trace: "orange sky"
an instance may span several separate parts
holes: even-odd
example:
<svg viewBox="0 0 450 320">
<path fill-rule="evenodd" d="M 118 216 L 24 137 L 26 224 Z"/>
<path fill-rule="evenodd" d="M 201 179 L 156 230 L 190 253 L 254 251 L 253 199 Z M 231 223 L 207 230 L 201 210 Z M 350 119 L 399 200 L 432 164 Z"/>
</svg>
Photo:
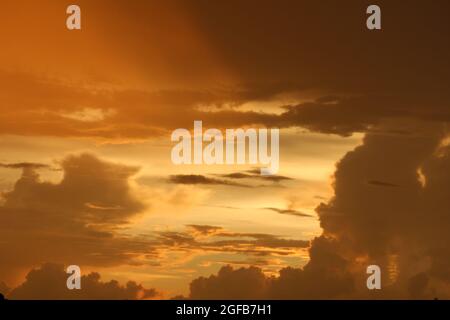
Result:
<svg viewBox="0 0 450 320">
<path fill-rule="evenodd" d="M 226 286 L 226 277 L 241 276 L 225 268 L 209 280 L 194 280 L 215 274 L 227 265 L 264 279 L 264 290 L 277 296 L 268 277 L 273 276 L 283 284 L 283 276 L 298 272 L 299 286 L 306 288 L 322 272 L 338 283 L 321 292 L 311 292 L 311 297 L 366 297 L 360 290 L 364 264 L 373 261 L 396 271 L 389 283 L 388 297 L 411 297 L 409 289 L 426 276 L 428 287 L 416 289 L 423 295 L 448 293 L 447 263 L 442 262 L 449 252 L 434 237 L 435 219 L 448 207 L 439 192 L 447 183 L 435 177 L 448 175 L 446 142 L 449 105 L 448 25 L 442 11 L 431 6 L 403 8 L 385 3 L 382 32 L 368 32 L 365 28 L 365 0 L 346 9 L 331 1 L 250 1 L 243 3 L 239 1 L 76 1 L 82 11 L 82 31 L 68 31 L 65 24 L 67 1 L 4 1 L 0 15 L 2 47 L 0 55 L 0 186 L 2 192 L 0 212 L 0 290 L 20 286 L 29 271 L 46 263 L 81 265 L 84 274 L 99 272 L 102 280 L 92 280 L 92 286 L 102 286 L 102 281 L 119 280 L 118 290 L 127 298 L 168 298 L 178 295 L 203 298 L 208 285 Z M 177 128 L 193 129 L 193 120 L 202 120 L 205 128 L 281 128 L 280 171 L 275 177 L 260 177 L 251 165 L 177 166 L 172 163 L 170 133 Z M 11 297 L 35 297 L 32 280 L 11 292 Z M 45 265 L 40 272 L 54 280 L 61 276 L 59 267 Z M 128 292 L 122 285 L 131 280 L 143 285 Z M 422 20 L 413 26 L 406 23 L 420 13 Z M 409 213 L 416 217 L 416 223 L 403 223 Z M 307 290 L 286 297 L 304 298 Z M 410 256 L 422 257 L 411 267 Z M 347 280 L 354 282 L 354 289 L 347 288 Z M 436 204 L 433 213 L 429 213 L 430 203 Z M 448 213 L 442 225 L 448 226 Z"/>
</svg>

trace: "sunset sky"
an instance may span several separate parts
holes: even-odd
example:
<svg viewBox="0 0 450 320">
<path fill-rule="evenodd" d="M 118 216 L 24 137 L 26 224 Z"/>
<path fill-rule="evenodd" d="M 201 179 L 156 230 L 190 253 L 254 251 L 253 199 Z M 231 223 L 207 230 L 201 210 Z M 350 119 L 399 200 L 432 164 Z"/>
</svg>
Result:
<svg viewBox="0 0 450 320">
<path fill-rule="evenodd" d="M 450 90 L 449 1 L 408 1 L 408 5 L 378 0 L 383 14 L 383 30 L 368 31 L 365 24 L 368 1 L 352 1 L 350 6 L 337 1 L 214 1 L 198 0 L 138 1 L 98 1 L 3 0 L 0 15 L 0 290 L 12 299 L 75 298 L 64 289 L 67 265 L 79 265 L 85 278 L 81 298 L 166 299 L 181 295 L 187 298 L 450 298 L 450 205 L 448 194 L 450 183 Z M 193 130 L 194 120 L 202 120 L 204 128 L 280 128 L 280 171 L 274 176 L 261 176 L 257 165 L 174 165 L 171 160 L 171 132 L 179 127 Z M 366 267 L 372 263 L 383 267 L 383 290 L 375 295 L 365 290 Z M 66 27 L 66 7 L 74 2 L 82 8 L 82 30 L 69 31 Z"/>
</svg>

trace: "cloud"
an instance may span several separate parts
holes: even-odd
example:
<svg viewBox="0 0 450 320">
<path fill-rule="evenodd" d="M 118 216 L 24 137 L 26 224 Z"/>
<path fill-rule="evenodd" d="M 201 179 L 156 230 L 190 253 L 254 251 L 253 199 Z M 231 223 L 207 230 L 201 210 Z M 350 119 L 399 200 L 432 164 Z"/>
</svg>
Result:
<svg viewBox="0 0 450 320">
<path fill-rule="evenodd" d="M 137 237 L 132 237 L 120 232 L 121 228 L 146 208 L 145 204 L 135 196 L 128 180 L 137 173 L 138 168 L 106 162 L 90 154 L 66 156 L 60 163 L 63 171 L 63 179 L 58 183 L 42 182 L 36 170 L 36 165 L 17 165 L 13 167 L 22 167 L 23 173 L 12 190 L 3 194 L 4 202 L 0 209 L 0 269 L 6 280 L 16 275 L 19 270 L 28 268 L 42 261 L 54 261 L 60 263 L 71 263 L 75 256 L 79 265 L 98 265 L 105 266 L 129 263 L 136 263 L 136 259 L 142 254 L 151 252 L 149 244 Z"/>
<path fill-rule="evenodd" d="M 5 49 L 0 52 L 0 106 L 0 134 L 40 136 L 79 137 L 128 141 L 163 135 L 176 128 L 190 128 L 194 120 L 202 119 L 207 127 L 222 128 L 256 126 L 305 128 L 311 131 L 348 136 L 355 132 L 366 132 L 364 144 L 346 155 L 337 166 L 333 184 L 335 197 L 317 208 L 324 234 L 312 242 L 309 263 L 303 268 L 283 269 L 269 296 L 292 297 L 366 297 L 364 268 L 368 263 L 377 263 L 385 270 L 397 270 L 385 278 L 383 297 L 449 297 L 448 205 L 449 175 L 448 146 L 440 146 L 450 119 L 448 16 L 450 3 L 446 0 L 437 0 L 433 6 L 408 6 L 394 1 L 379 1 L 383 11 L 383 33 L 368 32 L 361 18 L 367 4 L 344 6 L 337 2 L 287 2 L 274 6 L 272 1 L 225 1 L 142 3 L 131 7 L 119 3 L 103 17 L 105 3 L 89 4 L 87 9 L 97 22 L 82 41 L 71 38 L 53 26 L 60 19 L 56 5 L 49 1 L 38 4 L 45 17 L 33 14 L 38 5 L 31 1 L 6 4 L 0 18 L 6 25 L 0 32 Z M 71 158 L 63 166 L 65 177 L 60 184 L 41 182 L 34 166 L 23 166 L 23 174 L 0 208 L 0 271 L 3 275 L 14 264 L 14 269 L 46 261 L 63 262 L 77 255 L 84 264 L 112 265 L 136 260 L 139 255 L 152 249 L 147 241 L 119 234 L 118 230 L 146 207 L 134 197 L 127 182 L 137 169 L 108 163 L 86 156 Z M 272 244 L 280 240 L 261 236 L 220 240 L 205 244 L 188 233 L 159 235 L 169 245 L 244 252 L 246 246 L 254 254 L 273 254 L 275 249 L 257 247 L 258 241 Z M 228 179 L 242 179 L 242 174 L 219 179 L 190 176 L 180 177 L 189 184 L 221 185 Z M 257 104 L 249 110 L 241 108 L 247 103 L 264 101 L 279 104 L 278 113 Z M 22 20 L 41 25 L 38 32 L 20 27 Z M 118 13 L 124 23 L 114 27 L 109 15 Z M 24 19 L 8 19 L 11 11 L 24 13 Z M 257 288 L 262 289 L 257 270 L 252 270 Z M 157 40 L 147 44 L 142 42 L 142 34 Z M 116 36 L 104 38 L 105 27 Z M 225 280 L 236 274 L 227 269 Z M 419 169 L 426 181 L 424 185 L 418 177 Z M 174 31 L 183 33 L 181 37 L 171 37 Z M 388 188 L 388 183 L 400 186 Z"/>
<path fill-rule="evenodd" d="M 353 294 L 357 296 L 364 296 L 367 292 L 363 285 L 364 268 L 370 264 L 378 264 L 385 275 L 380 296 L 392 298 L 412 298 L 410 288 L 419 282 L 416 277 L 421 273 L 430 278 L 427 290 L 423 292 L 423 297 L 449 297 L 450 278 L 446 272 L 440 273 L 449 266 L 442 258 L 450 254 L 447 248 L 440 243 L 447 236 L 442 225 L 450 225 L 449 215 L 450 209 L 447 201 L 443 201 L 441 188 L 448 188 L 445 177 L 450 174 L 449 167 L 448 147 L 442 147 L 441 142 L 447 134 L 444 127 L 436 126 L 426 123 L 411 122 L 404 125 L 411 134 L 396 135 L 375 133 L 366 135 L 363 145 L 350 152 L 338 163 L 335 175 L 335 197 L 326 204 L 322 204 L 317 209 L 325 235 L 338 239 L 339 247 L 336 253 L 350 264 L 355 282 L 360 284 Z M 393 183 L 375 184 L 383 188 L 374 188 L 363 181 L 370 176 L 380 177 L 380 181 L 394 181 L 399 188 L 393 188 Z M 428 184 L 423 188 L 418 172 L 421 167 Z M 393 123 L 389 126 L 380 127 L 388 131 L 394 129 L 397 124 Z M 435 155 L 439 149 L 441 156 Z"/>
<path fill-rule="evenodd" d="M 0 116 L 0 133 L 8 134 L 73 137 L 87 137 L 112 140 L 141 139 L 164 134 L 173 129 L 191 127 L 194 120 L 202 119 L 206 126 L 218 128 L 263 125 L 273 127 L 300 127 L 319 132 L 349 135 L 355 132 L 368 132 L 388 119 L 414 118 L 440 122 L 450 120 L 448 85 L 450 78 L 448 59 L 450 48 L 447 42 L 445 11 L 450 7 L 446 0 L 439 0 L 439 5 L 426 7 L 412 5 L 407 8 L 397 2 L 381 1 L 384 17 L 383 37 L 361 26 L 361 14 L 367 8 L 363 2 L 347 8 L 331 3 L 284 2 L 275 6 L 269 0 L 262 3 L 231 1 L 227 4 L 176 1 L 169 4 L 142 4 L 132 7 L 115 4 L 123 23 L 113 39 L 103 37 L 102 30 L 110 25 L 110 16 L 104 17 L 102 4 L 87 4 L 89 13 L 96 17 L 97 24 L 83 40 L 68 39 L 63 33 L 51 27 L 60 18 L 54 15 L 56 4 L 45 3 L 46 22 L 41 31 L 41 43 L 36 43 L 34 31 L 24 32 L 15 21 L 8 21 L 7 33 L 2 34 L 9 51 L 1 53 L 0 78 L 4 91 L 0 98 L 0 104 L 6 106 Z M 280 103 L 281 113 L 258 106 L 249 110 L 240 108 L 247 103 L 262 102 Z M 80 59 L 80 48 L 91 48 L 94 43 L 101 43 L 87 59 Z M 146 34 L 153 39 L 165 39 L 156 46 L 144 43 L 136 34 Z M 175 31 L 184 30 L 182 43 L 169 36 Z M 20 13 L 23 5 L 9 4 L 9 9 Z M 14 72 L 10 70 L 36 70 L 36 65 L 42 66 L 35 72 Z M 410 17 L 420 17 L 421 22 L 410 24 Z M 37 21 L 33 14 L 26 14 L 26 21 Z M 331 60 L 322 59 L 322 53 L 334 56 Z M 250 26 L 247 20 L 248 16 L 256 17 Z M 117 51 L 117 43 L 128 43 Z M 135 70 L 153 70 L 146 74 Z M 237 10 L 241 15 L 233 15 Z M 213 109 L 219 112 L 204 111 Z M 27 6 L 33 8 L 31 1 Z"/>
<path fill-rule="evenodd" d="M 248 170 L 244 172 L 236 172 L 228 174 L 222 174 L 218 176 L 229 179 L 259 179 L 267 181 L 278 182 L 286 180 L 292 180 L 294 179 L 289 177 L 278 175 L 273 175 L 265 176 L 261 175 L 260 169 L 256 169 Z"/>
<path fill-rule="evenodd" d="M 313 216 L 293 209 L 282 209 L 269 207 L 267 208 L 263 208 L 263 209 L 272 211 L 276 212 L 280 214 L 290 215 L 300 217 L 311 217 Z"/>
<path fill-rule="evenodd" d="M 326 241 L 322 238 L 317 238 L 312 245 L 311 252 L 311 262 L 302 269 L 289 267 L 280 270 L 278 276 L 266 276 L 261 269 L 256 267 L 242 268 L 234 270 L 229 266 L 223 267 L 217 275 L 213 275 L 208 278 L 201 277 L 191 281 L 189 299 L 315 299 L 326 299 L 344 297 L 354 289 L 354 283 L 350 274 L 342 270 L 346 267 L 346 262 L 333 252 L 335 248 L 333 242 Z M 246 290 L 244 296 L 235 293 L 239 290 L 241 281 L 244 281 Z"/>
<path fill-rule="evenodd" d="M 206 225 L 188 225 L 187 227 L 191 228 L 195 234 L 198 234 L 202 236 L 211 236 L 223 230 L 223 228 L 221 227 Z"/>
<path fill-rule="evenodd" d="M 194 225 L 189 225 L 187 232 L 165 231 L 156 233 L 156 237 L 153 243 L 155 247 L 174 249 L 175 248 L 187 251 L 218 252 L 224 252 L 239 253 L 251 256 L 281 256 L 294 255 L 310 246 L 310 241 L 291 239 L 287 239 L 276 235 L 259 233 L 241 233 L 231 232 L 216 226 Z"/>
<path fill-rule="evenodd" d="M 161 294 L 154 289 L 147 289 L 133 281 L 126 282 L 126 285 L 121 285 L 115 280 L 111 280 L 107 282 L 102 282 L 100 274 L 94 272 L 81 276 L 81 290 L 69 290 L 66 285 L 68 274 L 66 273 L 63 265 L 55 264 L 45 264 L 40 267 L 32 270 L 28 273 L 24 282 L 9 293 L 8 298 L 14 300 L 124 300 L 151 299 L 160 298 Z"/>
<path fill-rule="evenodd" d="M 445 193 L 450 187 L 450 145 L 442 143 L 449 134 L 444 127 L 437 127 L 433 124 L 410 122 L 407 126 L 411 134 L 396 135 L 375 133 L 366 135 L 363 144 L 347 154 L 337 165 L 334 184 L 335 196 L 329 201 L 320 205 L 317 210 L 324 233 L 312 241 L 309 251 L 310 261 L 302 268 L 285 268 L 279 271 L 279 275 L 247 285 L 257 287 L 264 281 L 264 298 L 287 299 L 311 299 L 372 298 L 391 299 L 423 298 L 430 299 L 437 297 L 443 299 L 450 297 L 450 286 L 448 234 L 447 230 L 450 223 L 450 208 Z M 218 275 L 192 281 L 190 298 L 216 298 L 220 291 L 214 285 L 222 285 L 230 294 L 223 290 L 220 298 L 231 298 L 238 285 L 232 279 L 239 279 L 244 271 L 228 269 L 225 276 L 221 271 Z M 382 290 L 370 292 L 365 285 L 367 277 L 366 268 L 372 264 L 379 265 L 382 271 Z M 366 182 L 369 176 L 379 176 L 381 181 L 394 181 L 402 188 L 375 188 Z M 261 293 L 256 290 L 248 293 L 247 297 L 261 298 Z M 427 182 L 424 186 L 418 173 L 419 167 Z M 387 126 L 380 129 L 390 132 L 394 128 Z M 246 270 L 260 275 L 262 271 Z M 235 288 L 227 288 L 235 283 Z M 226 279 L 227 284 L 220 282 Z"/>
<path fill-rule="evenodd" d="M 295 249 L 308 248 L 311 242 L 302 240 L 285 239 L 281 237 L 274 235 L 270 234 L 248 233 L 222 232 L 215 234 L 219 237 L 234 238 L 238 238 L 239 239 L 221 240 L 210 243 L 204 245 L 209 247 L 211 244 L 219 247 L 222 246 L 228 246 L 245 247 L 251 249 L 253 245 L 255 250 L 260 248 L 264 250 L 268 248 L 277 249 L 273 252 L 282 252 L 281 249 Z M 249 238 L 252 240 L 245 240 L 245 238 Z"/>
<path fill-rule="evenodd" d="M 225 266 L 219 271 L 217 275 L 213 275 L 208 278 L 202 277 L 195 279 L 190 286 L 190 299 L 286 299 L 322 299 L 339 298 L 339 294 L 344 294 L 340 297 L 345 297 L 345 293 L 351 292 L 353 288 L 353 280 L 349 274 L 341 274 L 334 272 L 330 272 L 341 262 L 338 260 L 323 261 L 322 265 L 312 268 L 301 269 L 288 267 L 281 270 L 278 276 L 266 276 L 260 268 L 256 267 L 233 269 L 229 266 Z M 238 293 L 241 288 L 246 288 L 244 292 Z M 331 262 L 329 266 L 324 263 Z"/>
<path fill-rule="evenodd" d="M 197 185 L 197 184 L 206 185 L 220 185 L 240 187 L 247 187 L 245 188 L 251 187 L 247 185 L 221 179 L 212 178 L 201 175 L 172 175 L 170 178 L 170 182 L 178 184 Z"/>
<path fill-rule="evenodd" d="M 314 100 L 288 105 L 279 105 L 281 113 L 276 114 L 268 110 L 246 111 L 235 108 L 230 109 L 220 108 L 214 111 L 202 110 L 198 106 L 229 104 L 239 106 L 260 99 L 271 99 L 270 95 L 241 95 L 236 88 L 225 92 L 204 86 L 193 91 L 171 90 L 139 91 L 125 88 L 113 90 L 92 90 L 38 78 L 32 75 L 16 75 L 6 74 L 0 70 L 0 82 L 4 82 L 10 95 L 0 98 L 4 105 L 21 105 L 0 116 L 0 121 L 3 125 L 0 134 L 45 135 L 69 137 L 88 137 L 111 140 L 130 139 L 141 139 L 164 135 L 177 128 L 192 128 L 194 120 L 202 119 L 205 125 L 214 128 L 242 127 L 251 125 L 283 128 L 296 127 L 305 128 L 316 132 L 329 133 L 348 136 L 355 132 L 368 132 L 388 119 L 424 119 L 437 122 L 450 121 L 450 114 L 444 101 L 449 101 L 450 97 L 439 91 L 439 100 L 435 87 L 429 88 L 429 83 L 420 82 L 416 85 L 420 91 L 400 91 L 394 92 L 389 87 L 377 94 L 372 94 L 352 83 L 346 91 L 339 92 L 331 99 L 327 92 L 328 88 L 317 88 L 319 92 Z M 29 88 L 29 95 L 25 98 L 18 89 L 24 87 Z M 409 79 L 406 74 L 398 74 L 400 84 Z M 18 120 L 13 126 L 6 120 L 13 116 Z M 45 105 L 46 107 L 36 111 L 35 105 Z M 259 88 L 248 87 L 248 91 L 255 91 Z M 94 107 L 80 107 L 80 105 L 89 105 Z M 279 92 L 283 92 L 283 88 L 278 88 Z"/>
<path fill-rule="evenodd" d="M 49 168 L 49 166 L 45 164 L 37 163 L 23 162 L 21 163 L 7 163 L 9 164 L 4 163 L 0 163 L 0 167 L 4 168 L 13 169 L 38 169 Z"/>
<path fill-rule="evenodd" d="M 45 182 L 40 182 L 39 177 L 33 170 L 33 166 L 26 166 L 21 178 L 15 185 L 14 190 L 4 195 L 6 201 L 4 207 L 12 209 L 31 208 L 38 210 L 55 212 L 59 210 L 66 212 L 66 218 L 70 218 L 70 214 L 76 215 L 87 223 L 98 223 L 113 224 L 126 221 L 130 217 L 142 210 L 145 206 L 134 198 L 128 183 L 128 179 L 138 172 L 137 168 L 108 163 L 100 160 L 93 155 L 84 154 L 77 156 L 69 156 L 62 161 L 61 166 L 64 172 L 64 177 L 58 185 Z M 94 210 L 93 205 L 119 208 L 114 215 L 107 214 Z"/>
<path fill-rule="evenodd" d="M 130 185 L 130 179 L 138 172 L 138 168 L 104 161 L 91 154 L 70 155 L 59 162 L 63 173 L 63 179 L 57 183 L 43 181 L 36 170 L 36 166 L 20 166 L 24 171 L 12 190 L 4 194 L 4 203 L 0 208 L 0 269 L 4 280 L 14 283 L 21 272 L 44 261 L 53 261 L 60 264 L 75 264 L 91 267 L 108 267 L 130 264 L 134 265 L 153 264 L 167 252 L 175 250 L 191 253 L 235 253 L 250 256 L 284 256 L 295 255 L 309 246 L 309 241 L 288 239 L 276 235 L 249 233 L 232 233 L 218 226 L 204 225 L 188 225 L 186 231 L 154 232 L 144 235 L 129 235 L 125 230 L 131 220 L 143 212 L 147 207 Z"/>
<path fill-rule="evenodd" d="M 190 287 L 190 298 L 200 300 L 207 299 L 211 300 L 226 299 L 263 299 L 267 297 L 267 289 L 269 280 L 265 276 L 263 272 L 259 268 L 251 267 L 247 269 L 243 268 L 235 270 L 228 266 L 221 268 L 217 276 L 211 275 L 209 278 L 201 277 L 191 282 Z"/>
</svg>

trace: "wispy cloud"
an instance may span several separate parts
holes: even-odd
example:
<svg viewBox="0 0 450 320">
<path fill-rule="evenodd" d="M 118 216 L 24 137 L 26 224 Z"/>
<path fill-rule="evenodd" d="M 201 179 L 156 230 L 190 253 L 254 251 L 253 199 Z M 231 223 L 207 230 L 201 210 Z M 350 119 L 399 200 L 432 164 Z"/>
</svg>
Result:
<svg viewBox="0 0 450 320">
<path fill-rule="evenodd" d="M 312 215 L 304 213 L 300 211 L 292 209 L 282 209 L 271 207 L 266 207 L 268 208 L 263 208 L 264 210 L 268 210 L 281 214 L 290 215 L 300 217 L 313 217 Z"/>
<path fill-rule="evenodd" d="M 199 185 L 219 185 L 239 187 L 243 187 L 248 188 L 252 186 L 240 183 L 238 183 L 222 179 L 211 178 L 203 175 L 173 175 L 168 179 L 172 183 L 178 184 Z"/>
</svg>

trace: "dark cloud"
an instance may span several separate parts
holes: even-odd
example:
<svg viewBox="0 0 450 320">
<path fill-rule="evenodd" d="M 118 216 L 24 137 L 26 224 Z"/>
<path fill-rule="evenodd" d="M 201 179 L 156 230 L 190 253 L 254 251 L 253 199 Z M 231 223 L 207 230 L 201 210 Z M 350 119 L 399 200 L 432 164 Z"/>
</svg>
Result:
<svg viewBox="0 0 450 320">
<path fill-rule="evenodd" d="M 309 247 L 310 241 L 300 240 L 285 239 L 275 235 L 268 234 L 248 233 L 243 233 L 224 232 L 220 233 L 216 233 L 218 237 L 239 238 L 254 238 L 251 240 L 245 240 L 241 239 L 237 240 L 220 240 L 213 243 L 218 246 L 235 245 L 239 246 L 244 245 L 253 245 L 256 247 L 263 247 L 276 249 L 289 248 L 305 248 Z"/>
<path fill-rule="evenodd" d="M 130 217 L 143 209 L 144 205 L 134 198 L 128 184 L 128 179 L 138 172 L 138 168 L 119 165 L 102 161 L 92 155 L 84 154 L 78 156 L 70 156 L 64 159 L 61 164 L 64 174 L 62 181 L 58 185 L 40 181 L 38 174 L 33 171 L 34 167 L 25 166 L 21 179 L 16 182 L 14 190 L 5 194 L 5 208 L 12 208 L 17 209 L 33 207 L 37 211 L 41 210 L 49 212 L 66 211 L 65 219 L 75 215 L 91 224 L 95 223 L 114 224 L 125 221 Z M 104 213 L 95 209 L 95 204 L 99 207 L 113 207 L 117 209 L 113 215 Z"/>
<path fill-rule="evenodd" d="M 7 163 L 9 164 L 4 163 L 0 163 L 0 167 L 4 168 L 15 169 L 38 169 L 49 168 L 49 166 L 45 164 L 35 163 L 24 162 L 22 163 Z"/>
<path fill-rule="evenodd" d="M 67 43 L 65 35 L 45 29 L 52 37 L 65 45 L 54 50 L 42 46 L 39 61 L 54 61 L 54 51 L 58 49 L 62 65 L 85 71 L 85 76 L 91 83 L 92 73 L 100 75 L 91 87 L 34 74 L 0 71 L 0 80 L 4 91 L 0 97 L 1 104 L 7 106 L 0 116 L 0 134 L 82 136 L 110 139 L 139 139 L 162 134 L 179 127 L 190 128 L 194 120 L 202 119 L 207 126 L 219 128 L 258 125 L 282 127 L 300 127 L 320 132 L 348 135 L 354 132 L 367 132 L 387 120 L 408 118 L 450 122 L 448 85 L 450 81 L 448 30 L 448 0 L 439 0 L 433 5 L 424 5 L 419 1 L 413 1 L 407 6 L 393 1 L 379 1 L 383 14 L 383 31 L 369 32 L 365 26 L 365 13 L 368 4 L 363 1 L 345 7 L 332 1 L 254 1 L 221 3 L 201 1 L 177 1 L 161 4 L 141 4 L 131 7 L 122 2 L 114 5 L 122 23 L 114 39 L 107 38 L 112 47 L 126 40 L 128 46 L 122 48 L 118 62 L 110 57 L 112 50 L 100 51 L 90 59 L 80 59 L 68 48 L 86 47 L 85 43 L 75 41 Z M 152 70 L 148 77 L 164 83 L 161 88 L 147 91 L 125 88 L 123 78 L 131 72 L 106 61 L 114 60 L 118 66 L 125 55 L 136 63 L 131 69 Z M 271 101 L 284 94 L 290 94 L 295 102 L 285 107 L 282 114 L 259 111 L 242 111 L 238 107 L 248 102 Z M 30 34 L 19 33 L 17 26 L 12 25 L 4 37 L 20 49 L 22 63 L 29 60 L 29 66 L 37 65 L 34 56 L 23 57 L 24 48 L 35 42 L 23 40 L 22 46 L 17 46 L 16 38 L 32 40 Z M 89 35 L 103 37 L 102 26 L 112 28 L 100 4 L 85 4 L 97 23 Z M 130 34 L 146 34 L 153 39 L 159 39 L 157 48 L 141 42 L 141 38 Z M 170 36 L 171 31 L 180 30 L 180 24 L 187 33 L 182 44 Z M 89 114 L 79 117 L 85 111 L 79 106 L 91 106 L 101 115 L 90 119 Z M 115 83 L 104 90 L 104 79 L 116 79 L 118 74 L 123 74 L 121 86 Z M 219 112 L 209 112 L 198 107 L 215 107 Z M 94 72 L 88 60 L 98 65 Z M 255 17 L 249 25 L 248 16 Z M 166 28 L 159 27 L 163 21 Z"/>
<path fill-rule="evenodd" d="M 319 253 L 311 253 L 315 255 L 315 266 L 308 265 L 303 269 L 292 268 L 290 267 L 282 269 L 277 277 L 269 277 L 264 274 L 261 269 L 256 267 L 242 268 L 234 270 L 229 266 L 223 267 L 217 275 L 213 275 L 208 278 L 201 277 L 193 281 L 190 286 L 190 299 L 324 299 L 344 297 L 353 290 L 354 284 L 350 274 L 346 273 L 334 272 L 345 266 L 345 262 L 336 256 L 323 256 Z M 331 255 L 327 244 L 317 244 L 322 240 L 318 239 L 315 242 L 316 246 L 322 246 Z M 237 293 L 243 288 L 246 288 L 244 292 Z"/>
<path fill-rule="evenodd" d="M 272 211 L 276 212 L 280 214 L 290 215 L 300 217 L 312 217 L 312 215 L 301 212 L 297 210 L 291 209 L 282 209 L 270 207 L 266 208 L 263 208 L 263 209 Z"/>
<path fill-rule="evenodd" d="M 335 196 L 327 203 L 322 203 L 317 209 L 324 234 L 312 241 L 309 251 L 310 261 L 302 268 L 284 268 L 276 278 L 265 278 L 270 284 L 264 296 L 268 298 L 297 299 L 376 298 L 390 299 L 421 298 L 431 299 L 436 297 L 444 299 L 450 297 L 450 273 L 448 228 L 450 224 L 450 205 L 445 192 L 450 188 L 450 148 L 444 139 L 448 134 L 444 126 L 439 128 L 434 125 L 414 122 L 405 125 L 412 134 L 397 135 L 376 133 L 366 135 L 363 145 L 350 152 L 338 163 L 335 175 L 334 188 Z M 213 285 L 224 277 L 221 272 L 216 276 L 192 282 L 191 297 L 216 297 Z M 366 267 L 372 264 L 379 265 L 382 271 L 382 290 L 371 292 L 366 287 Z M 369 176 L 379 176 L 381 181 L 394 181 L 402 188 L 375 188 L 366 182 Z M 241 271 L 227 270 L 227 283 L 234 283 L 229 278 L 240 279 Z M 260 292 L 255 291 L 248 295 L 260 298 Z M 393 127 L 380 127 L 390 133 Z M 221 298 L 233 298 L 224 292 Z M 259 279 L 253 286 L 258 287 Z M 424 177 L 419 176 L 419 169 Z M 209 289 L 214 294 L 208 295 Z"/>
<path fill-rule="evenodd" d="M 286 180 L 293 180 L 292 178 L 284 176 L 278 175 L 273 175 L 265 176 L 261 175 L 260 169 L 258 168 L 256 169 L 248 170 L 244 172 L 236 172 L 228 174 L 222 174 L 218 176 L 229 179 L 260 179 L 262 180 L 274 182 L 278 182 Z"/>
<path fill-rule="evenodd" d="M 235 173 L 227 174 L 220 175 L 225 178 L 236 179 L 243 179 L 251 177 L 254 177 L 251 175 L 239 172 Z"/>
<path fill-rule="evenodd" d="M 42 182 L 34 166 L 24 166 L 22 175 L 12 190 L 4 194 L 4 202 L 0 209 L 0 269 L 4 280 L 15 281 L 19 272 L 43 261 L 54 261 L 62 264 L 73 263 L 73 256 L 79 266 L 96 266 L 107 267 L 126 264 L 154 264 L 159 254 L 165 250 L 179 249 L 189 252 L 215 252 L 238 253 L 251 256 L 292 255 L 309 246 L 309 241 L 286 239 L 275 235 L 229 232 L 220 227 L 207 225 L 189 225 L 185 232 L 157 232 L 152 234 L 131 236 L 121 232 L 130 220 L 146 208 L 146 204 L 136 197 L 129 183 L 130 178 L 137 173 L 138 168 L 107 162 L 89 154 L 82 154 L 77 156 L 68 156 L 60 162 L 63 173 L 63 179 L 59 183 Z"/>
<path fill-rule="evenodd" d="M 243 266 L 241 265 L 248 266 L 253 266 L 262 268 L 268 266 L 273 262 L 268 259 L 264 259 L 260 257 L 254 257 L 256 258 L 252 258 L 243 260 L 235 260 L 219 261 L 223 264 L 229 266 Z"/>
<path fill-rule="evenodd" d="M 278 277 L 266 277 L 260 268 L 253 267 L 234 270 L 228 266 L 221 269 L 217 276 L 213 275 L 208 278 L 201 277 L 191 282 L 189 299 L 309 299 L 324 299 L 344 297 L 353 291 L 354 284 L 350 273 L 344 271 L 347 264 L 345 260 L 334 254 L 335 244 L 322 238 L 318 238 L 313 241 L 311 252 L 311 262 L 302 269 L 288 267 L 281 270 Z M 245 287 L 246 291 L 245 296 L 236 295 L 243 277 L 247 278 Z"/>
<path fill-rule="evenodd" d="M 149 244 L 145 240 L 123 234 L 118 231 L 133 217 L 139 214 L 147 206 L 135 197 L 128 181 L 138 170 L 137 168 L 106 162 L 88 154 L 83 154 L 78 156 L 68 156 L 60 163 L 64 173 L 62 180 L 58 183 L 42 182 L 34 166 L 23 166 L 23 173 L 12 190 L 3 194 L 4 202 L 0 208 L 0 269 L 5 281 L 16 274 L 17 270 L 30 267 L 42 261 L 53 261 L 61 263 L 70 263 L 75 255 L 79 265 L 99 265 L 106 266 L 132 262 L 141 254 L 150 252 Z"/>
<path fill-rule="evenodd" d="M 202 175 L 172 175 L 170 178 L 170 182 L 178 184 L 183 184 L 194 185 L 198 184 L 203 185 L 222 185 L 226 186 L 245 187 L 247 188 L 251 186 L 226 180 L 207 177 Z"/>
<path fill-rule="evenodd" d="M 190 285 L 190 299 L 208 299 L 212 300 L 219 299 L 262 299 L 267 298 L 268 283 L 269 281 L 264 274 L 259 268 L 251 267 L 247 269 L 243 268 L 235 270 L 228 266 L 221 268 L 217 276 L 212 274 L 209 278 L 201 277 L 193 281 Z"/>
<path fill-rule="evenodd" d="M 369 132 L 388 119 L 420 119 L 439 122 L 450 122 L 450 115 L 446 103 L 450 98 L 444 89 L 438 92 L 436 87 L 426 88 L 429 83 L 424 83 L 420 91 L 394 91 L 382 92 L 377 95 L 360 92 L 361 88 L 355 87 L 339 94 L 331 102 L 326 93 L 321 94 L 314 100 L 293 105 L 279 106 L 284 110 L 281 114 L 220 108 L 216 111 L 202 111 L 197 108 L 203 105 L 230 104 L 240 105 L 254 100 L 239 99 L 233 91 L 217 96 L 204 97 L 212 90 L 200 89 L 196 92 L 170 91 L 159 92 L 131 91 L 104 92 L 100 90 L 95 94 L 83 89 L 67 87 L 62 84 L 54 84 L 55 88 L 48 89 L 43 85 L 36 90 L 52 91 L 37 94 L 36 102 L 30 96 L 25 104 L 29 108 L 14 109 L 14 116 L 27 126 L 6 124 L 7 113 L 0 118 L 0 122 L 6 122 L 0 131 L 5 134 L 73 136 L 95 137 L 109 139 L 144 138 L 166 134 L 177 128 L 192 128 L 194 120 L 202 119 L 206 127 L 225 128 L 258 125 L 283 128 L 296 127 L 306 128 L 312 131 L 348 136 L 355 132 Z M 95 112 L 100 114 L 94 122 L 77 119 L 76 114 L 84 114 L 84 119 L 90 119 L 89 111 L 80 109 L 78 105 L 93 105 Z M 45 99 L 48 110 L 35 114 L 33 105 Z M 18 99 L 22 100 L 19 95 L 10 101 L 4 101 L 5 104 L 16 104 Z M 69 101 L 64 101 L 65 97 L 74 97 Z M 21 83 L 26 87 L 35 84 Z M 65 109 L 58 108 L 61 104 L 66 106 Z M 127 105 L 126 110 L 122 110 L 122 105 Z M 385 74 L 390 74 L 390 70 L 385 70 Z M 62 92 L 55 96 L 54 91 Z M 403 78 L 399 83 L 406 82 Z"/>
<path fill-rule="evenodd" d="M 55 264 L 44 264 L 39 268 L 33 269 L 28 273 L 24 282 L 9 293 L 8 298 L 14 300 L 121 300 L 154 299 L 162 295 L 154 289 L 147 289 L 133 281 L 129 281 L 124 285 L 119 284 L 116 280 L 111 280 L 107 282 L 102 282 L 100 274 L 94 272 L 81 276 L 81 290 L 68 290 L 66 283 L 69 275 L 65 272 L 63 265 Z"/>
</svg>

